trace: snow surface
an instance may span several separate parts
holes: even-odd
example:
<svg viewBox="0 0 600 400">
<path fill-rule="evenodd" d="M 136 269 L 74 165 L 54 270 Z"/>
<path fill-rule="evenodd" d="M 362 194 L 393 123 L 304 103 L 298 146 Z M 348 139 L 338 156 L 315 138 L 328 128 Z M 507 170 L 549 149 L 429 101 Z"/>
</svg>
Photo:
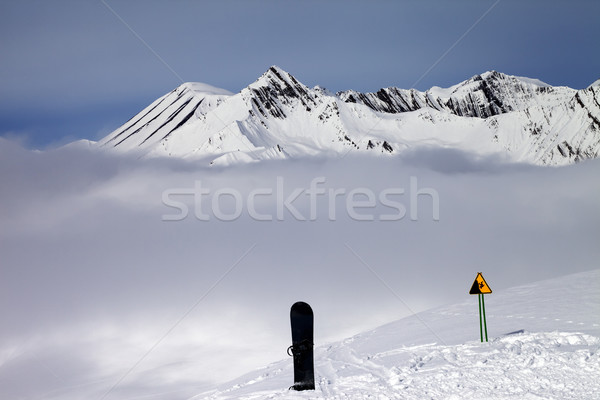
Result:
<svg viewBox="0 0 600 400">
<path fill-rule="evenodd" d="M 293 368 L 291 359 L 282 360 L 197 396 L 192 399 L 368 399 L 600 399 L 600 269 L 518 287 L 485 295 L 489 343 L 480 343 L 476 295 L 463 302 L 423 312 L 336 343 L 321 345 L 315 337 L 315 373 L 316 391 L 291 392 L 287 388 L 293 384 Z"/>
<path fill-rule="evenodd" d="M 216 87 L 206 83 L 200 82 L 187 82 L 182 84 L 195 92 L 199 94 L 203 94 L 203 93 L 207 94 L 220 95 L 232 95 L 233 93 L 225 89 Z"/>
<path fill-rule="evenodd" d="M 527 83 L 535 86 L 544 87 L 549 87 L 552 86 L 538 79 L 525 77 L 517 76 L 514 77 L 525 83 Z"/>
</svg>

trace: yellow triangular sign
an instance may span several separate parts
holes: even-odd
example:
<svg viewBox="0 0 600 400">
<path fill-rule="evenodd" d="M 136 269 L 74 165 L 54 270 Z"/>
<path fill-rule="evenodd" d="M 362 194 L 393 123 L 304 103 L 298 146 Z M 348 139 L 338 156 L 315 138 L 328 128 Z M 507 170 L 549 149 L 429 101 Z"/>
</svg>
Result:
<svg viewBox="0 0 600 400">
<path fill-rule="evenodd" d="M 481 273 L 479 272 L 470 290 L 469 294 L 473 295 L 476 294 L 488 294 L 493 292 L 487 284 Z"/>
</svg>

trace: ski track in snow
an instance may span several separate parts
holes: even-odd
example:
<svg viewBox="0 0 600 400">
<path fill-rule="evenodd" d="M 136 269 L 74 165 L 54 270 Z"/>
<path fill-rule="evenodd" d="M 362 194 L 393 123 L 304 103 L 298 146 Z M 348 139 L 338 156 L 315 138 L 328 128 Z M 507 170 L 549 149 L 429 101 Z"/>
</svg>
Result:
<svg viewBox="0 0 600 400">
<path fill-rule="evenodd" d="M 278 362 L 193 398 L 218 400 L 231 399 L 534 399 L 600 399 L 600 327 L 597 313 L 600 297 L 600 288 L 596 283 L 600 277 L 600 269 L 542 283 L 510 289 L 497 295 L 497 302 L 489 305 L 488 314 L 489 342 L 481 343 L 473 337 L 478 335 L 478 326 L 461 326 L 479 322 L 471 313 L 472 304 L 467 302 L 428 311 L 358 335 L 338 343 L 315 347 L 315 391 L 295 392 L 287 389 L 293 382 L 293 368 L 291 359 Z M 447 333 L 441 335 L 444 339 L 436 338 L 425 330 L 421 321 L 426 321 L 435 331 Z M 525 302 L 534 292 L 538 294 L 536 300 Z M 584 291 L 576 282 L 588 282 Z M 466 331 L 470 340 L 461 340 Z M 564 297 L 556 297 L 561 291 Z"/>
<path fill-rule="evenodd" d="M 503 399 L 592 399 L 600 393 L 600 375 L 599 338 L 581 333 L 553 332 L 530 333 L 524 332 L 495 339 L 485 344 L 474 342 L 459 345 L 445 346 L 436 344 L 399 348 L 371 355 L 357 353 L 343 344 L 318 351 L 317 356 L 320 360 L 316 365 L 316 390 L 296 393 L 285 390 L 257 390 L 260 383 L 268 379 L 275 383 L 289 382 L 290 369 L 280 366 L 253 379 L 234 385 L 231 389 L 203 395 L 194 399 L 313 399 L 317 398 L 348 399 L 456 399 L 470 398 Z"/>
</svg>

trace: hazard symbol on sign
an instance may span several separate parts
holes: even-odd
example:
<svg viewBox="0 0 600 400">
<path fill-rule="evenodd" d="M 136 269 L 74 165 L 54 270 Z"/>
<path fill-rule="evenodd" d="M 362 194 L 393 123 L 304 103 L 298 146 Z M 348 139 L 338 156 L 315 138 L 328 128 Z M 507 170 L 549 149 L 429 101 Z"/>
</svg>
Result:
<svg viewBox="0 0 600 400">
<path fill-rule="evenodd" d="M 469 294 L 473 295 L 478 294 L 488 294 L 493 292 L 487 284 L 481 273 L 479 272 L 470 290 Z"/>
</svg>

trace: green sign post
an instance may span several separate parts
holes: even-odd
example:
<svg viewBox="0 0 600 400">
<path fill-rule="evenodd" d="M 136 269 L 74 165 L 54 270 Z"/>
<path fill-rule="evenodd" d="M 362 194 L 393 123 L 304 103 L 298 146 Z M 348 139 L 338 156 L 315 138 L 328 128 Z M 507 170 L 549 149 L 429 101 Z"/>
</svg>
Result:
<svg viewBox="0 0 600 400">
<path fill-rule="evenodd" d="M 484 330 L 485 332 L 485 341 L 488 342 L 487 325 L 485 313 L 485 309 L 484 294 L 492 293 L 492 291 L 488 285 L 480 272 L 478 272 L 477 276 L 469 292 L 472 295 L 477 294 L 479 302 L 479 316 L 480 334 L 481 342 L 483 342 Z"/>
</svg>

